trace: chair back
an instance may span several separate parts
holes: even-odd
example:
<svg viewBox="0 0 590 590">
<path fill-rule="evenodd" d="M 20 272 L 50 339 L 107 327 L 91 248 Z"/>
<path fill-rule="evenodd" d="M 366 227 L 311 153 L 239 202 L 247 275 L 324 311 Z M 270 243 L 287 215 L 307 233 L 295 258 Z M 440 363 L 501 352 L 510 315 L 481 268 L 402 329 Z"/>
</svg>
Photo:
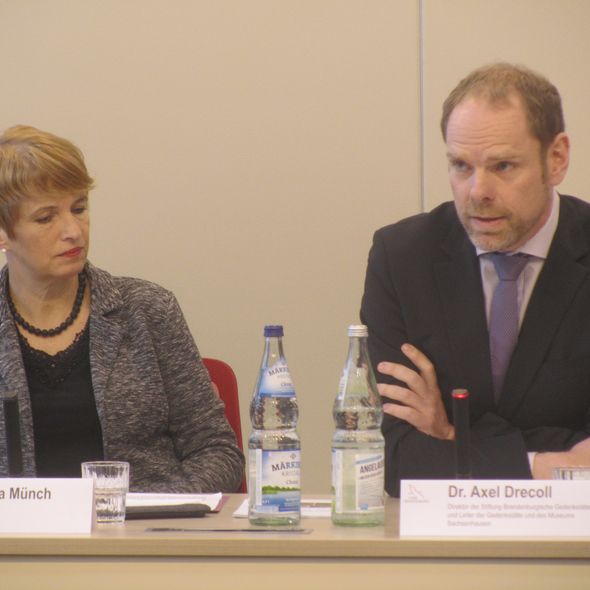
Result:
<svg viewBox="0 0 590 590">
<path fill-rule="evenodd" d="M 239 448 L 243 451 L 243 446 L 239 403 L 238 386 L 235 374 L 231 366 L 223 361 L 217 359 L 204 357 L 202 360 L 204 365 L 209 373 L 211 380 L 216 387 L 219 396 L 225 405 L 225 414 L 227 419 L 235 434 Z M 239 491 L 243 493 L 247 491 L 246 481 L 244 477 Z"/>
</svg>

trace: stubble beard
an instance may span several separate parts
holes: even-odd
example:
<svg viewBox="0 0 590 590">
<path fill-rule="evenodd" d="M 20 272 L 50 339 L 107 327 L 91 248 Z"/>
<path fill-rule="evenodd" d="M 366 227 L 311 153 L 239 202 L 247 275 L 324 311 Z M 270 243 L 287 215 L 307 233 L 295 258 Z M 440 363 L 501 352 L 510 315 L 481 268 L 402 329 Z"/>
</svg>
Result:
<svg viewBox="0 0 590 590">
<path fill-rule="evenodd" d="M 473 229 L 467 221 L 462 223 L 472 243 L 478 248 L 485 251 L 509 251 L 514 244 L 519 240 L 519 233 L 515 228 L 510 225 L 504 230 L 493 233 L 492 232 L 486 233 Z"/>
<path fill-rule="evenodd" d="M 516 218 L 512 213 L 494 211 L 487 207 L 471 207 L 469 210 L 464 212 L 461 217 L 461 222 L 472 243 L 478 248 L 485 251 L 494 251 L 509 252 L 519 247 L 534 235 L 533 229 L 539 224 L 540 220 L 544 216 L 544 211 L 540 211 L 538 215 L 533 219 L 528 221 Z M 502 217 L 504 220 L 504 226 L 498 230 L 487 232 L 475 229 L 471 224 L 470 216 L 485 214 L 491 217 Z"/>
</svg>

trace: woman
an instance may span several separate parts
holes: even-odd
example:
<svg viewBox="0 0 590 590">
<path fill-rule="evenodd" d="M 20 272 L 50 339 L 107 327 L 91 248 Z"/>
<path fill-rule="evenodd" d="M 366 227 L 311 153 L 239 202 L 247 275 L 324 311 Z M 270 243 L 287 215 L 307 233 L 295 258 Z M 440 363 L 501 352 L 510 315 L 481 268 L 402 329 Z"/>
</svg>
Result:
<svg viewBox="0 0 590 590">
<path fill-rule="evenodd" d="M 31 127 L 15 126 L 0 136 L 0 248 L 5 254 L 7 264 L 0 273 L 0 389 L 16 392 L 19 399 L 24 476 L 79 477 L 81 461 L 106 459 L 130 461 L 132 490 L 148 492 L 204 492 L 233 491 L 240 485 L 244 460 L 212 386 L 174 295 L 157 285 L 137 279 L 114 277 L 88 263 L 89 231 L 88 194 L 93 185 L 80 151 L 68 141 Z M 0 476 L 7 474 L 4 420 L 0 418 Z"/>
</svg>

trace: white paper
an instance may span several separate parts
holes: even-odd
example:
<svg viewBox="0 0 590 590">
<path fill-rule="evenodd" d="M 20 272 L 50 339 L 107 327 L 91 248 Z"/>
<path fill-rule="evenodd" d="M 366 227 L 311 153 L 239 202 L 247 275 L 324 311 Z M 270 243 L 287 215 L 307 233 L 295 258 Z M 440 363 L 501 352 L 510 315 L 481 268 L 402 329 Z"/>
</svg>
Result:
<svg viewBox="0 0 590 590">
<path fill-rule="evenodd" d="M 400 503 L 400 537 L 428 536 L 447 537 L 590 537 L 590 480 L 567 481 L 557 480 L 402 480 Z"/>
<path fill-rule="evenodd" d="M 93 479 L 80 478 L 0 478 L 0 533 L 57 534 L 89 534 L 92 528 L 94 503 L 93 496 Z"/>
<path fill-rule="evenodd" d="M 222 493 L 208 494 L 181 494 L 159 493 L 128 493 L 126 500 L 127 506 L 142 507 L 187 504 L 193 504 L 198 503 L 207 505 L 212 511 L 216 510 L 220 503 L 222 498 Z"/>
<path fill-rule="evenodd" d="M 303 499 L 301 502 L 301 516 L 308 518 L 318 518 L 331 517 L 331 500 L 327 499 Z M 234 512 L 233 516 L 237 518 L 248 518 L 248 501 L 246 498 Z"/>
</svg>

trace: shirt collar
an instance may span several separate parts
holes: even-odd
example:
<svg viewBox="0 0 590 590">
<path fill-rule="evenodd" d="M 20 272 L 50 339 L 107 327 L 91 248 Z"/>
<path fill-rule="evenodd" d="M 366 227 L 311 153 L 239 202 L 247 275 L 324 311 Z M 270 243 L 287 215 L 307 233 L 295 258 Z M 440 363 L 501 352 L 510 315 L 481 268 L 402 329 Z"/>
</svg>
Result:
<svg viewBox="0 0 590 590">
<path fill-rule="evenodd" d="M 559 200 L 556 191 L 553 191 L 551 199 L 551 209 L 550 214 L 544 225 L 524 244 L 515 253 L 522 253 L 542 259 L 546 259 L 553 237 L 556 231 L 559 219 Z M 478 256 L 490 252 L 479 248 L 475 248 Z"/>
</svg>

